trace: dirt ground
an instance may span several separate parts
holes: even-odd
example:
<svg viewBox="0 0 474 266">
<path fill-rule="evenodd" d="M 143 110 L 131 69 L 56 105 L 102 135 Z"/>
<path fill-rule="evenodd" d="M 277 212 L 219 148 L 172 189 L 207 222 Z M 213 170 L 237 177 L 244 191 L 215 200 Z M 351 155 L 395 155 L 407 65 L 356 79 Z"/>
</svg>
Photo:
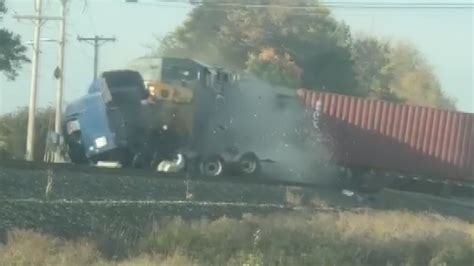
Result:
<svg viewBox="0 0 474 266">
<path fill-rule="evenodd" d="M 341 190 L 319 189 L 295 189 L 294 193 L 302 195 L 302 200 L 304 204 L 317 204 L 315 205 L 325 204 L 329 206 L 346 209 L 369 208 L 379 210 L 397 210 L 413 212 L 431 212 L 438 213 L 444 216 L 449 216 L 456 217 L 474 223 L 474 198 L 448 198 L 426 194 L 393 190 L 391 189 L 383 189 L 375 193 L 368 194 L 353 192 L 353 196 L 346 196 Z"/>
</svg>

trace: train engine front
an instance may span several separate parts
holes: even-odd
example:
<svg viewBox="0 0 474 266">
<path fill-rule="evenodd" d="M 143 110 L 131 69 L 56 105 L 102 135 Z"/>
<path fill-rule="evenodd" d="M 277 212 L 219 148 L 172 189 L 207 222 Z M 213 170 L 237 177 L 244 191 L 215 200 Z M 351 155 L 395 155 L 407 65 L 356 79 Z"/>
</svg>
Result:
<svg viewBox="0 0 474 266">
<path fill-rule="evenodd" d="M 192 59 L 168 57 L 143 57 L 131 63 L 130 68 L 139 71 L 142 75 L 147 89 L 149 93 L 148 104 L 144 107 L 148 130 L 151 134 L 149 140 L 154 150 L 153 161 L 158 162 L 165 160 L 171 164 L 176 154 L 184 153 L 189 165 L 193 165 L 193 169 L 205 175 L 215 176 L 242 168 L 244 174 L 254 174 L 260 170 L 258 158 L 251 153 L 240 154 L 240 151 L 235 151 L 235 147 L 229 147 L 215 140 L 214 132 L 219 120 L 226 114 L 223 96 L 225 92 L 233 89 L 238 76 L 222 68 L 208 65 Z M 243 167 L 234 167 L 241 162 Z M 158 171 L 163 170 L 158 164 Z"/>
</svg>

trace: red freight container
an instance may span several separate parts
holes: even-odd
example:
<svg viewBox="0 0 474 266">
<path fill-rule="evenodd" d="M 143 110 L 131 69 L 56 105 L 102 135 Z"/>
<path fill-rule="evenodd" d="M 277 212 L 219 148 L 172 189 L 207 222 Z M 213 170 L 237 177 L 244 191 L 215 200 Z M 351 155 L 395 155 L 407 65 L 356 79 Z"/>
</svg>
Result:
<svg viewBox="0 0 474 266">
<path fill-rule="evenodd" d="M 474 114 L 443 110 L 432 108 L 393 103 L 385 101 L 330 93 L 311 91 L 302 89 L 297 91 L 306 106 L 314 110 L 313 119 L 318 120 L 315 124 L 331 141 L 331 145 L 338 161 L 351 166 L 371 167 L 426 176 L 470 181 L 474 181 Z"/>
</svg>

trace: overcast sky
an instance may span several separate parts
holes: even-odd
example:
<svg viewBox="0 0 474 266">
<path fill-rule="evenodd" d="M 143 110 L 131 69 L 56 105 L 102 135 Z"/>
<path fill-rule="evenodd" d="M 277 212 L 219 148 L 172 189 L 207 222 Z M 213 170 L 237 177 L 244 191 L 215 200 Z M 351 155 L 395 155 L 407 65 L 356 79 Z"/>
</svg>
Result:
<svg viewBox="0 0 474 266">
<path fill-rule="evenodd" d="M 89 37 L 96 35 L 113 36 L 117 37 L 117 42 L 104 44 L 100 50 L 100 70 L 119 69 L 125 67 L 129 61 L 146 53 L 149 45 L 157 46 L 156 37 L 162 37 L 177 27 L 186 19 L 191 7 L 185 4 L 165 3 L 158 4 L 152 0 L 142 0 L 142 4 L 128 4 L 118 0 L 88 0 L 85 6 L 83 1 L 74 0 L 71 6 L 67 26 L 67 34 L 65 100 L 69 101 L 83 95 L 92 78 L 93 64 L 93 49 L 90 45 L 76 41 L 78 35 Z M 396 41 L 409 41 L 419 48 L 432 66 L 447 94 L 457 99 L 459 109 L 468 112 L 474 112 L 473 52 L 474 48 L 473 20 L 474 10 L 425 10 L 391 9 L 387 10 L 373 9 L 333 9 L 336 19 L 344 20 L 352 29 L 355 35 L 372 35 Z M 9 112 L 28 104 L 31 64 L 24 66 L 16 81 L 8 81 L 0 75 L 0 113 Z M 44 106 L 53 101 L 56 86 L 53 76 L 53 71 L 57 64 L 57 43 L 43 43 L 40 63 L 39 94 L 39 105 Z M 8 16 L 1 23 L 21 36 L 26 41 L 33 39 L 33 24 L 27 21 L 18 22 L 11 17 L 15 14 L 33 14 L 33 0 L 6 0 L 9 10 Z M 57 38 L 58 32 L 57 22 L 51 21 L 44 26 L 42 38 Z M 58 0 L 44 0 L 46 15 L 58 15 L 59 9 Z M 377 2 L 409 2 L 411 1 L 379 0 Z M 470 2 L 465 0 L 455 2 Z"/>
</svg>

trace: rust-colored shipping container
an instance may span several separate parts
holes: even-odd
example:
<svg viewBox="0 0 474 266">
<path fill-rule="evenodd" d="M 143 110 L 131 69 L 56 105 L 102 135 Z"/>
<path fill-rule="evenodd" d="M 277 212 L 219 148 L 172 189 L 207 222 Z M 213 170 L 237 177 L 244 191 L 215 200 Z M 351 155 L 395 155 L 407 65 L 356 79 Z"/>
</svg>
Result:
<svg viewBox="0 0 474 266">
<path fill-rule="evenodd" d="M 298 94 L 313 113 L 313 124 L 329 139 L 336 159 L 341 163 L 354 166 L 377 168 L 406 173 L 455 180 L 474 181 L 474 114 L 423 107 L 331 93 L 319 92 L 300 89 Z"/>
</svg>

